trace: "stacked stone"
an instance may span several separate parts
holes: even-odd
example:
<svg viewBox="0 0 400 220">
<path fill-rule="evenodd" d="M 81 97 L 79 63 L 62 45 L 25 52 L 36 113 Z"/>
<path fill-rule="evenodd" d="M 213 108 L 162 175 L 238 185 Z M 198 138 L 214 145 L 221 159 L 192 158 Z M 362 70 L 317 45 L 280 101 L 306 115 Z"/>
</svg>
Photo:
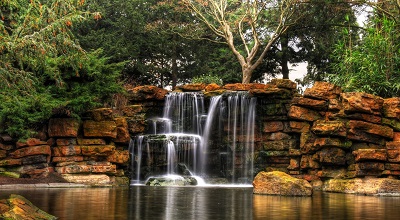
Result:
<svg viewBox="0 0 400 220">
<path fill-rule="evenodd" d="M 291 159 L 291 155 L 299 155 L 298 140 L 298 136 L 296 133 L 292 133 L 291 124 L 287 116 L 292 98 L 297 94 L 296 89 L 296 84 L 289 80 L 275 79 L 269 84 L 263 87 L 250 89 L 250 93 L 257 98 L 257 121 L 259 130 L 255 132 L 257 136 L 255 138 L 255 167 L 257 170 L 278 171 L 288 172 L 288 167 L 293 170 L 292 166 L 296 166 Z"/>
<path fill-rule="evenodd" d="M 128 145 L 130 138 L 127 125 L 125 118 L 119 117 L 115 117 L 111 109 L 107 108 L 93 110 L 88 114 L 89 118 L 82 123 L 82 133 L 79 133 L 81 125 L 76 119 L 70 118 L 52 118 L 49 123 L 48 134 L 53 143 L 52 148 L 53 155 L 52 160 L 55 166 L 55 171 L 71 182 L 105 184 L 113 182 L 115 176 L 120 177 L 124 175 L 123 169 L 126 169 L 129 159 Z"/>
<path fill-rule="evenodd" d="M 153 86 L 140 86 L 127 90 L 127 104 L 123 108 L 122 112 L 128 124 L 129 133 L 133 136 L 142 134 L 147 132 L 146 129 L 148 128 L 147 123 L 147 119 L 152 117 L 159 116 L 162 111 L 164 104 L 164 100 L 166 95 L 168 91 L 164 89 Z"/>
<path fill-rule="evenodd" d="M 302 126 L 305 128 L 309 125 L 310 129 L 304 129 L 300 134 L 300 149 L 301 157 L 299 170 L 303 177 L 328 178 L 366 176 L 379 176 L 384 173 L 388 152 L 386 148 L 391 147 L 397 142 L 387 142 L 392 144 L 386 144 L 387 141 L 393 140 L 394 121 L 395 117 L 389 117 L 388 114 L 382 114 L 385 102 L 382 98 L 372 95 L 364 93 L 342 93 L 340 88 L 328 83 L 322 82 L 316 82 L 314 86 L 306 90 L 303 97 L 295 97 L 292 102 L 292 105 L 288 114 L 289 118 L 293 120 L 291 123 L 309 123 Z M 388 168 L 395 169 L 391 164 L 386 164 Z M 297 159 L 292 157 L 292 161 Z M 397 105 L 394 109 L 398 109 Z"/>
<path fill-rule="evenodd" d="M 386 141 L 387 156 L 387 160 L 384 166 L 385 169 L 382 174 L 389 176 L 400 176 L 400 97 L 385 99 L 383 105 L 383 114 L 384 118 L 382 119 L 382 123 L 387 125 L 394 129 L 392 141 Z"/>
<path fill-rule="evenodd" d="M 0 173 L 7 176 L 16 177 L 25 177 L 36 178 L 47 177 L 49 173 L 53 172 L 53 168 L 48 165 L 51 155 L 51 149 L 47 142 L 34 138 L 31 138 L 23 142 L 13 143 L 11 137 L 6 135 L 2 135 L 0 146 Z"/>
</svg>

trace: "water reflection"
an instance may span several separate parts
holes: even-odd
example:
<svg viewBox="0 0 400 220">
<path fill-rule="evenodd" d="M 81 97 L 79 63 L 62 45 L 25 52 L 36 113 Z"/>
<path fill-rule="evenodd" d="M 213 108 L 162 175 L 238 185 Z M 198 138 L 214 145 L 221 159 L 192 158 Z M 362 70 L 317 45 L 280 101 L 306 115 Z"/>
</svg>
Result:
<svg viewBox="0 0 400 220">
<path fill-rule="evenodd" d="M 136 186 L 129 188 L 89 188 L 67 189 L 28 189 L 22 190 L 4 189 L 0 190 L 0 199 L 6 198 L 12 193 L 23 195 L 37 206 L 45 211 L 58 217 L 62 220 L 77 219 L 91 220 L 114 219 L 159 219 L 176 220 L 183 219 L 187 220 L 200 219 L 292 219 L 300 220 L 305 219 L 363 219 L 397 219 L 400 208 L 400 197 L 378 197 L 323 193 L 316 193 L 311 197 L 287 197 L 256 195 L 252 195 L 252 188 L 227 188 L 205 187 L 156 187 Z"/>
</svg>

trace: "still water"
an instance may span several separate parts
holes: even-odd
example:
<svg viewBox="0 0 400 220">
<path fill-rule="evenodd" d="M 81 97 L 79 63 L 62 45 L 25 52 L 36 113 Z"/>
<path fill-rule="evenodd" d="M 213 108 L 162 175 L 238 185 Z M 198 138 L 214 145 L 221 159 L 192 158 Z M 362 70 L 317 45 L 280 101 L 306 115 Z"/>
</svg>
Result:
<svg viewBox="0 0 400 220">
<path fill-rule="evenodd" d="M 288 197 L 257 195 L 253 195 L 251 187 L 240 188 L 218 187 L 156 187 L 134 186 L 130 188 L 82 188 L 56 189 L 52 188 L 46 189 L 1 189 L 0 194 L 0 199 L 7 198 L 12 193 L 19 194 L 25 197 L 41 209 L 64 220 L 93 220 L 122 219 L 157 219 L 180 220 L 205 219 L 209 220 L 226 219 L 311 219 L 315 220 L 320 219 L 358 219 L 362 220 L 373 219 L 400 219 L 400 197 L 380 197 L 349 195 L 317 192 L 311 197 Z"/>
</svg>

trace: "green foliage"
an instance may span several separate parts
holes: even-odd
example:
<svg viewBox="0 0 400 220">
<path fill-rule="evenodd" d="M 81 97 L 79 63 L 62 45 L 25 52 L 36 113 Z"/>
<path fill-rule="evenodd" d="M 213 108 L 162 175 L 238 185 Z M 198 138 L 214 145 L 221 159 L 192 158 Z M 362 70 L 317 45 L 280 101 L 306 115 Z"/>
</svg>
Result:
<svg viewBox="0 0 400 220">
<path fill-rule="evenodd" d="M 385 97 L 400 96 L 400 43 L 399 26 L 392 20 L 383 17 L 377 18 L 373 22 L 369 24 L 359 45 L 354 45 L 345 38 L 342 42 L 336 45 L 333 58 L 338 61 L 333 67 L 336 74 L 330 74 L 330 81 L 342 87 L 346 91 L 352 91 L 365 92 Z M 348 34 L 347 29 L 344 34 Z"/>
<path fill-rule="evenodd" d="M 80 10 L 83 1 L 68 0 L 40 1 L 34 0 L 28 1 L 18 0 L 16 1 L 3 1 L 1 5 L 0 38 L 0 132 L 6 132 L 17 137 L 24 138 L 31 136 L 38 126 L 54 114 L 66 116 L 76 116 L 89 109 L 100 105 L 115 92 L 120 91 L 120 86 L 116 83 L 121 68 L 121 64 L 108 65 L 107 58 L 101 58 L 101 49 L 88 53 L 82 49 L 70 30 L 72 26 L 88 18 L 92 15 L 97 16 Z"/>
<path fill-rule="evenodd" d="M 197 76 L 192 79 L 192 83 L 200 83 L 209 84 L 214 83 L 218 85 L 223 85 L 223 81 L 222 80 L 219 76 L 213 75 L 200 75 L 202 76 Z"/>
</svg>

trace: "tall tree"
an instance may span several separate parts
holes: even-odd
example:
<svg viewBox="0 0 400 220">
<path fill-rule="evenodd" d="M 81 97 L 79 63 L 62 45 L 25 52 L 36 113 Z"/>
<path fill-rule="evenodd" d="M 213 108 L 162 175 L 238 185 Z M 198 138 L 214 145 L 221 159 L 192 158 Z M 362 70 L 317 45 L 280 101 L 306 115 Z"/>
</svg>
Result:
<svg viewBox="0 0 400 220">
<path fill-rule="evenodd" d="M 197 17 L 201 20 L 220 38 L 227 44 L 237 59 L 242 68 L 242 83 L 249 83 L 254 71 L 263 61 L 263 59 L 267 54 L 274 42 L 286 31 L 289 26 L 294 24 L 296 19 L 293 16 L 299 1 L 291 0 L 276 1 L 272 0 L 265 1 L 253 0 L 182 0 L 184 4 L 194 12 Z M 240 37 L 240 42 L 235 41 L 235 36 Z"/>
<path fill-rule="evenodd" d="M 108 97 L 119 88 L 115 80 L 117 75 L 116 66 L 105 65 L 105 60 L 99 56 L 99 52 L 87 53 L 81 48 L 71 31 L 72 26 L 92 16 L 96 19 L 100 15 L 91 13 L 80 10 L 85 1 L 67 0 L 41 1 L 37 0 L 26 1 L 22 0 L 5 0 L 0 3 L 0 104 L 0 124 L 4 126 L 1 130 L 20 137 L 26 137 L 30 135 L 34 126 L 50 117 L 55 109 L 63 109 L 62 112 L 69 115 L 78 114 L 91 107 L 100 105 L 104 99 Z"/>
</svg>

